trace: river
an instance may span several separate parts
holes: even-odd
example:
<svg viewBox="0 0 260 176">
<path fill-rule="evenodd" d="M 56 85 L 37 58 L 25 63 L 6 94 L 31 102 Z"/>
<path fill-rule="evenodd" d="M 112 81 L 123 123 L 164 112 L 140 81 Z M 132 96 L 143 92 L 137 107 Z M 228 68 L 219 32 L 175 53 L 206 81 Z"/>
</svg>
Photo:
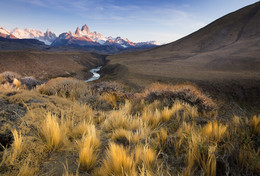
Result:
<svg viewBox="0 0 260 176">
<path fill-rule="evenodd" d="M 100 74 L 96 72 L 99 72 L 102 67 L 103 66 L 99 66 L 99 67 L 91 69 L 90 72 L 94 75 L 89 79 L 84 82 L 90 82 L 91 81 L 98 80 L 100 78 Z"/>
</svg>

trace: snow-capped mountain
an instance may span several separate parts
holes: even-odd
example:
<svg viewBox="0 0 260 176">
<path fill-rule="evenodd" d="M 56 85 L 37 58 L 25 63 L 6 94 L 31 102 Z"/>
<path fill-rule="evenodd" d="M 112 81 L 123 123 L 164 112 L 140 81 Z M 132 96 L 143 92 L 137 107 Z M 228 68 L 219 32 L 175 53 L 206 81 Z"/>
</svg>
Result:
<svg viewBox="0 0 260 176">
<path fill-rule="evenodd" d="M 73 34 L 71 31 L 64 33 L 60 34 L 58 38 L 51 44 L 54 46 L 64 46 L 69 45 L 88 46 L 109 45 L 107 46 L 112 45 L 116 47 L 122 48 L 135 47 L 151 47 L 156 46 L 159 44 L 153 41 L 151 42 L 146 42 L 136 43 L 132 42 L 127 39 L 124 39 L 120 37 L 112 38 L 114 37 L 105 37 L 101 34 L 96 32 L 90 32 L 90 31 L 87 25 L 86 24 L 80 29 L 78 26 L 76 30 Z"/>
<path fill-rule="evenodd" d="M 33 29 L 22 29 L 16 28 L 11 32 L 7 30 L 0 27 L 0 36 L 9 39 L 37 39 L 35 40 L 28 40 L 25 42 L 33 42 L 35 45 L 35 41 L 40 41 L 43 45 L 43 41 L 47 45 L 52 45 L 48 48 L 62 50 L 62 49 L 67 50 L 79 50 L 95 52 L 110 53 L 115 53 L 123 51 L 131 51 L 151 48 L 160 45 L 154 41 L 146 42 L 142 42 L 136 43 L 120 37 L 106 37 L 99 33 L 90 31 L 87 25 L 85 25 L 80 28 L 78 26 L 75 31 L 76 32 L 71 32 L 71 31 L 60 34 L 57 38 L 56 34 L 48 30 L 44 33 L 39 30 Z"/>
<path fill-rule="evenodd" d="M 0 28 L 0 37 L 6 38 L 15 39 L 16 37 L 12 35 L 9 31 L 1 27 Z"/>
<path fill-rule="evenodd" d="M 44 33 L 38 30 L 32 29 L 20 29 L 16 28 L 10 33 L 13 35 L 17 38 L 22 39 L 37 39 L 43 42 L 47 45 L 49 45 L 57 38 L 56 34 L 52 32 L 47 29 L 48 30 Z"/>
</svg>

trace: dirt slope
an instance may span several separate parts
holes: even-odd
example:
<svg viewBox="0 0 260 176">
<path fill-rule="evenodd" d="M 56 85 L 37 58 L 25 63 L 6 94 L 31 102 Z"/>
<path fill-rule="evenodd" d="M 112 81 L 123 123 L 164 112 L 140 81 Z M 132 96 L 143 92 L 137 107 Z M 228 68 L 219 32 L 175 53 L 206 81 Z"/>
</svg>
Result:
<svg viewBox="0 0 260 176">
<path fill-rule="evenodd" d="M 63 76 L 74 76 L 80 79 L 85 79 L 91 75 L 87 72 L 92 68 L 104 63 L 104 56 L 85 52 L 62 52 L 64 53 L 56 52 L 48 52 L 32 50 L 30 51 L 0 51 L 0 72 L 9 71 L 16 72 L 24 76 L 35 76 L 37 79 L 44 80 L 54 77 Z"/>
</svg>

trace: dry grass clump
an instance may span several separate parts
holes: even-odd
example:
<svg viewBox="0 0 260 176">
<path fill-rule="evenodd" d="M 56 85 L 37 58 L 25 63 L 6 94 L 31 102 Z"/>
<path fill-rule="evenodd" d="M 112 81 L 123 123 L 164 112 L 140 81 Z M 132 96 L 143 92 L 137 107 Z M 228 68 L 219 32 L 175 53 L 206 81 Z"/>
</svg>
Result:
<svg viewBox="0 0 260 176">
<path fill-rule="evenodd" d="M 202 132 L 202 136 L 204 136 L 210 140 L 215 141 L 221 141 L 226 134 L 227 136 L 227 130 L 228 126 L 227 125 L 223 125 L 218 122 L 214 121 L 215 122 L 211 122 L 207 124 L 207 125 L 203 127 Z"/>
<path fill-rule="evenodd" d="M 79 164 L 81 168 L 81 169 L 89 171 L 93 169 L 96 166 L 98 157 L 98 150 L 100 145 L 100 141 L 97 134 L 95 126 L 93 124 L 88 126 L 87 133 L 83 135 L 81 142 L 79 144 Z"/>
<path fill-rule="evenodd" d="M 152 173 L 154 169 L 154 167 L 156 167 L 155 163 L 156 159 L 156 155 L 155 151 L 148 146 L 147 145 L 143 147 L 141 146 L 137 146 L 134 152 L 135 152 L 135 159 L 137 164 L 140 164 L 141 161 L 141 164 L 144 164 L 145 168 L 151 172 L 149 173 Z"/>
<path fill-rule="evenodd" d="M 31 162 L 27 160 L 21 167 L 19 171 L 18 176 L 32 176 L 36 175 L 37 171 L 38 173 L 38 168 L 32 167 L 30 163 Z"/>
<path fill-rule="evenodd" d="M 16 88 L 21 88 L 21 83 L 18 79 L 14 78 L 13 83 L 14 84 Z"/>
<path fill-rule="evenodd" d="M 5 84 L 7 82 L 5 78 L 6 77 L 3 77 L 0 73 L 0 84 Z"/>
<path fill-rule="evenodd" d="M 111 138 L 114 142 L 122 144 L 125 146 L 129 145 L 132 141 L 133 139 L 133 135 L 131 131 L 125 129 L 119 128 L 121 129 L 116 129 L 113 133 Z"/>
<path fill-rule="evenodd" d="M 64 131 L 62 131 L 62 129 L 60 125 L 58 117 L 55 115 L 53 115 L 49 112 L 46 116 L 46 118 L 41 125 L 40 127 L 39 125 L 39 131 L 42 136 L 48 150 L 56 150 L 60 148 L 63 143 L 65 136 Z"/>
<path fill-rule="evenodd" d="M 12 160 L 15 160 L 21 153 L 23 149 L 23 144 L 22 146 L 23 139 L 20 131 L 19 134 L 15 128 L 12 132 L 14 139 L 14 141 L 12 145 L 13 152 L 12 155 Z"/>
<path fill-rule="evenodd" d="M 253 130 L 253 131 L 256 135 L 260 136 L 260 116 L 254 116 L 251 121 L 251 126 Z"/>
<path fill-rule="evenodd" d="M 113 108 L 116 108 L 117 106 L 117 98 L 114 94 L 104 93 L 103 95 L 99 97 L 100 100 L 104 100 L 111 104 L 112 104 Z"/>
<path fill-rule="evenodd" d="M 96 83 L 92 85 L 91 89 L 96 92 L 100 94 L 107 93 L 120 93 L 125 92 L 124 90 L 124 88 L 125 90 L 124 85 L 121 84 L 116 82 L 99 82 L 101 83 Z"/>
<path fill-rule="evenodd" d="M 197 87 L 191 84 L 170 85 L 163 84 L 157 83 L 153 83 L 150 87 L 145 93 L 144 95 L 145 99 L 149 102 L 153 102 L 154 100 L 158 100 L 162 101 L 170 106 L 171 106 L 174 100 L 180 100 L 188 103 L 192 105 L 197 105 L 200 111 L 204 110 L 209 111 L 214 110 L 216 106 L 214 102 L 197 88 Z"/>
<path fill-rule="evenodd" d="M 166 145 L 168 136 L 167 131 L 167 129 L 166 131 L 163 127 L 162 130 L 161 128 L 159 133 L 157 133 L 158 142 L 159 141 L 162 146 Z"/>
<path fill-rule="evenodd" d="M 102 175 L 120 175 L 124 176 L 133 175 L 133 176 L 138 175 L 154 175 L 154 171 L 157 166 L 156 165 L 156 152 L 146 145 L 147 146 L 136 146 L 131 152 L 129 148 L 125 148 L 121 145 L 118 145 L 114 143 L 110 143 L 109 147 L 106 152 L 106 158 L 104 159 L 102 167 L 99 170 L 99 174 Z"/>
<path fill-rule="evenodd" d="M 78 99 L 85 96 L 87 94 L 91 94 L 90 88 L 88 86 L 84 81 L 82 81 L 72 78 L 56 78 L 47 82 L 46 84 L 39 87 L 38 90 L 40 93 L 48 95 L 56 95 L 72 99 Z"/>
<path fill-rule="evenodd" d="M 13 83 L 13 82 L 15 78 L 19 80 L 21 79 L 21 75 L 20 75 L 17 73 L 9 71 L 4 71 L 6 72 L 1 73 L 2 78 L 4 78 L 7 82 L 12 83 Z"/>
<path fill-rule="evenodd" d="M 113 176 L 111 175 L 124 176 L 128 176 L 132 175 L 133 176 L 137 175 L 137 172 L 135 166 L 134 157 L 133 153 L 131 153 L 124 148 L 123 146 L 117 145 L 113 143 L 110 143 L 109 148 L 106 152 L 106 157 L 103 162 L 103 166 L 100 170 L 100 175 L 108 175 Z"/>
</svg>

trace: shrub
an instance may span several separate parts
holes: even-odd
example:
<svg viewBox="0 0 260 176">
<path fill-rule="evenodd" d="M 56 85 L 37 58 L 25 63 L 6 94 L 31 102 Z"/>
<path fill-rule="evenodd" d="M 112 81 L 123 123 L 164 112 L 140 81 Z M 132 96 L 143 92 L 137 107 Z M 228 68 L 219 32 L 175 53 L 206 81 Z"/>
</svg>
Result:
<svg viewBox="0 0 260 176">
<path fill-rule="evenodd" d="M 188 84 L 183 84 L 172 86 L 174 85 L 168 85 L 157 83 L 153 84 L 152 84 L 150 88 L 145 92 L 144 97 L 146 101 L 151 102 L 156 101 L 154 100 L 159 100 L 163 102 L 168 106 L 172 106 L 175 100 L 180 100 L 188 103 L 193 106 L 196 105 L 199 109 L 201 111 L 205 110 L 208 111 L 214 110 L 216 106 L 214 102 L 208 97 L 204 94 L 196 87 L 194 85 Z"/>
<path fill-rule="evenodd" d="M 0 73 L 0 84 L 4 84 L 8 81 L 4 78 L 6 77 L 3 77 Z"/>
<path fill-rule="evenodd" d="M 42 83 L 33 77 L 25 77 L 21 79 L 21 83 L 27 87 L 29 89 L 35 88 L 36 86 L 41 84 Z"/>
<path fill-rule="evenodd" d="M 4 71 L 6 72 L 1 73 L 1 75 L 7 82 L 12 83 L 13 83 L 13 82 L 15 78 L 19 80 L 21 79 L 21 75 L 18 74 L 14 72 L 8 71 Z"/>
<path fill-rule="evenodd" d="M 73 78 L 56 78 L 47 82 L 46 84 L 39 87 L 38 90 L 40 93 L 48 95 L 57 95 L 63 97 L 74 99 L 78 99 L 87 95 L 87 94 L 91 94 L 91 91 L 88 85 L 83 81 L 78 80 Z"/>
</svg>

